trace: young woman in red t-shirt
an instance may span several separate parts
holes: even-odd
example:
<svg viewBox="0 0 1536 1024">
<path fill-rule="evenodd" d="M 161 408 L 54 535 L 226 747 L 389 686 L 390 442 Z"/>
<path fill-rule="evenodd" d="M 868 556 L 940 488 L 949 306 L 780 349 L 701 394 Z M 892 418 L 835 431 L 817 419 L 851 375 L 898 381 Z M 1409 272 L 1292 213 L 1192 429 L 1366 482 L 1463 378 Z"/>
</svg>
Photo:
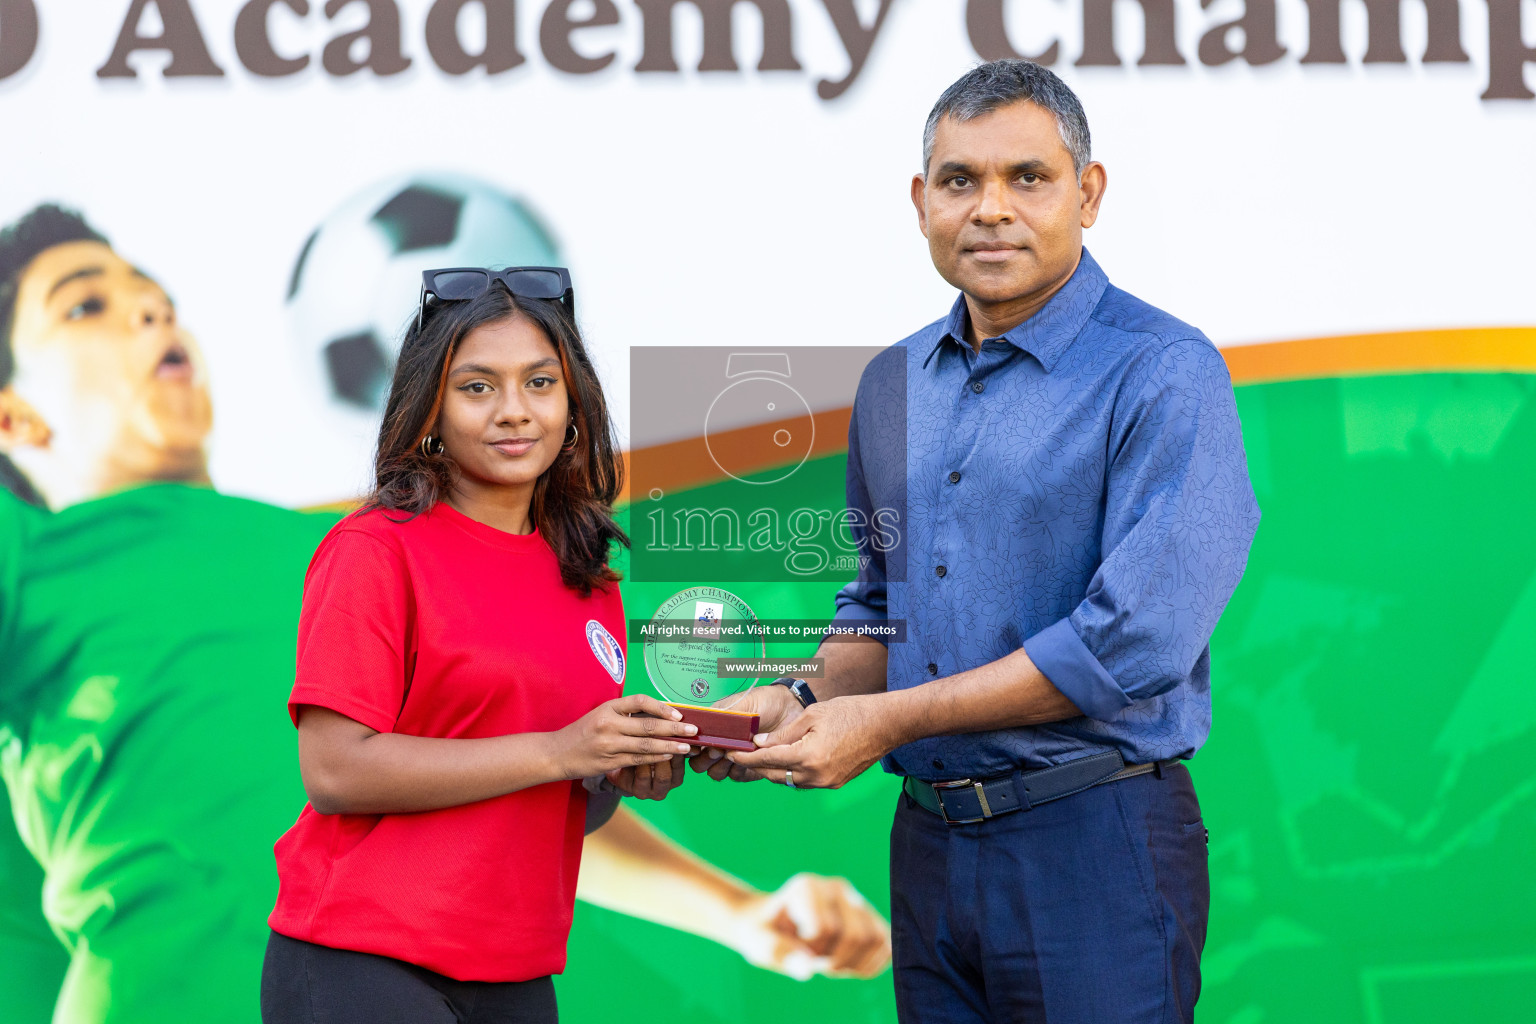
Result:
<svg viewBox="0 0 1536 1024">
<path fill-rule="evenodd" d="M 646 696 L 619 697 L 624 671 L 624 617 L 608 549 L 627 540 L 610 516 L 621 478 L 606 404 L 572 317 L 568 273 L 536 267 L 524 270 L 427 272 L 419 317 L 404 339 L 380 434 L 373 494 L 362 510 L 337 524 L 318 549 L 306 577 L 290 712 L 298 728 L 300 765 L 310 804 L 276 846 L 280 888 L 261 986 L 265 1022 L 536 1022 L 557 1019 L 551 975 L 563 969 L 585 821 L 585 778 L 607 775 L 625 789 L 664 793 L 694 732 L 672 709 Z"/>
</svg>

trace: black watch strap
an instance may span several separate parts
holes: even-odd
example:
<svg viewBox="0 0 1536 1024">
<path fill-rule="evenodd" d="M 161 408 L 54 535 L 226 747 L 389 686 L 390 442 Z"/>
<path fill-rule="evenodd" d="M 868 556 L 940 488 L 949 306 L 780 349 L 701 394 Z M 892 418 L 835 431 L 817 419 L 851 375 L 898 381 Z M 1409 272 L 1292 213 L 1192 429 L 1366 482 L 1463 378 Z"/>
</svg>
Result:
<svg viewBox="0 0 1536 1024">
<path fill-rule="evenodd" d="M 792 677 L 781 677 L 773 683 L 786 686 L 795 697 L 802 707 L 808 707 L 818 700 L 810 688 L 809 683 L 805 680 Z"/>
</svg>

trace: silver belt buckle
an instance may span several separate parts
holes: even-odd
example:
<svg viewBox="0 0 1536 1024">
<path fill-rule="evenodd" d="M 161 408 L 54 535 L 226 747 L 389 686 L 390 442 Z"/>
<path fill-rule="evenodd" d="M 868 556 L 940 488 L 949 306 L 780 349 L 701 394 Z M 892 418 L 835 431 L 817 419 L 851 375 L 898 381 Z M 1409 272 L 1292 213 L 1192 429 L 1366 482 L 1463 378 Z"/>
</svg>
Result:
<svg viewBox="0 0 1536 1024">
<path fill-rule="evenodd" d="M 951 824 L 965 824 L 981 822 L 993 816 L 991 811 L 981 782 L 967 778 L 941 783 L 932 783 L 945 822 Z M 943 800 L 943 790 L 974 788 L 982 813 L 981 817 L 963 818 L 952 818 Z"/>
</svg>

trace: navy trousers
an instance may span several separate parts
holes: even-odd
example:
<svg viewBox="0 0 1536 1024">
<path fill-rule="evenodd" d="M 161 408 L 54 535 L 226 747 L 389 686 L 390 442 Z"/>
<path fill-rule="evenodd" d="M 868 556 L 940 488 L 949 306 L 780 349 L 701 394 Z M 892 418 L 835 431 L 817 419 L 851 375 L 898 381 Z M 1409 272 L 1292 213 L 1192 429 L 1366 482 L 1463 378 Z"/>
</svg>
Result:
<svg viewBox="0 0 1536 1024">
<path fill-rule="evenodd" d="M 1182 765 L 1100 786 L 1037 807 L 969 825 L 950 825 L 901 794 L 891 836 L 892 931 L 898 1019 L 904 1024 L 967 1022 L 1050 1024 L 1176 1024 L 1193 1020 L 1209 906 L 1207 838 L 1190 775 Z"/>
</svg>

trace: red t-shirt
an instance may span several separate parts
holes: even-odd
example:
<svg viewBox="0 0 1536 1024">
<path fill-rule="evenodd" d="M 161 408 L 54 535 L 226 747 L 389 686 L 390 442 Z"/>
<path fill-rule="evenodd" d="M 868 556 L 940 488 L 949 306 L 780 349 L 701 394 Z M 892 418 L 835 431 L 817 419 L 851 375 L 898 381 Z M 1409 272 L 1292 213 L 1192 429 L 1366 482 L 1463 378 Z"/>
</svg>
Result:
<svg viewBox="0 0 1536 1024">
<path fill-rule="evenodd" d="M 584 598 L 561 583 L 557 558 L 539 534 L 512 535 L 474 521 L 440 502 L 428 513 L 398 524 L 377 511 L 349 516 L 320 544 L 307 573 L 299 630 L 296 680 L 288 707 L 296 722 L 300 705 L 325 706 L 379 731 L 433 737 L 470 738 L 559 729 L 621 692 L 624 667 L 622 603 L 616 586 Z M 564 966 L 583 836 L 586 794 L 579 782 L 560 781 L 465 805 L 428 812 L 378 815 L 320 815 L 309 805 L 275 847 L 281 889 L 269 926 L 292 938 L 404 960 L 459 980 L 519 981 L 560 972 Z"/>
</svg>

